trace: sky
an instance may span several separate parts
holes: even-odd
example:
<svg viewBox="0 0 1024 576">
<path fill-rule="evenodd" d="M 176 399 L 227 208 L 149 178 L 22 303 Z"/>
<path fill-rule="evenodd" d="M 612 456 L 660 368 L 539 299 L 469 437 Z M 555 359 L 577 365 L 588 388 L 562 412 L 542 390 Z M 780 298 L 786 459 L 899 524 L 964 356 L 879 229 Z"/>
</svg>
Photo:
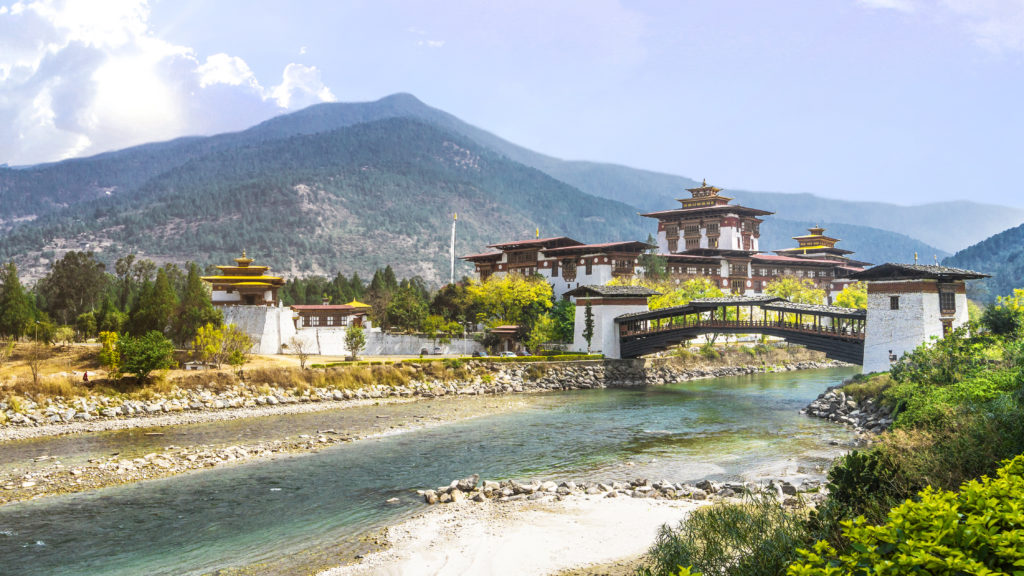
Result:
<svg viewBox="0 0 1024 576">
<path fill-rule="evenodd" d="M 319 102 L 371 101 L 401 91 L 522 146 L 563 159 L 602 161 L 691 177 L 728 189 L 814 193 L 825 197 L 913 204 L 962 199 L 1024 207 L 1024 0 L 682 0 L 642 1 L 590 0 L 138 0 L 0 1 L 0 162 L 16 166 L 90 155 L 140 143 L 244 129 L 263 120 Z"/>
</svg>

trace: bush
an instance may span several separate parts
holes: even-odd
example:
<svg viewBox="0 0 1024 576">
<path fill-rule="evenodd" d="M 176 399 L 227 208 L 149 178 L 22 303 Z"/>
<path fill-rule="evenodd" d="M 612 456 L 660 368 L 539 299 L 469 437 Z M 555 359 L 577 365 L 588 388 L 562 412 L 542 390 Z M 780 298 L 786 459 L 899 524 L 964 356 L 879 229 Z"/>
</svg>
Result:
<svg viewBox="0 0 1024 576">
<path fill-rule="evenodd" d="M 705 359 L 712 360 L 719 359 L 721 355 L 709 341 L 700 347 L 700 353 Z"/>
<path fill-rule="evenodd" d="M 638 570 L 639 576 L 672 576 L 681 567 L 686 566 L 707 576 L 782 575 L 787 566 L 798 558 L 797 550 L 812 540 L 802 519 L 785 511 L 774 498 L 767 496 L 751 497 L 739 504 L 720 503 L 697 509 L 675 529 L 663 525 L 654 546 L 648 552 L 649 563 Z"/>
<path fill-rule="evenodd" d="M 886 523 L 872 527 L 863 517 L 844 523 L 843 532 L 852 544 L 850 553 L 840 554 L 826 541 L 818 541 L 810 551 L 800 550 L 805 559 L 795 563 L 786 571 L 789 576 L 821 576 L 841 574 L 890 574 L 913 573 L 956 576 L 963 574 L 1020 574 L 1024 565 L 1024 514 L 1019 503 L 1024 497 L 1024 454 L 1003 465 L 994 479 L 986 477 L 963 484 L 958 494 L 926 487 L 918 501 L 907 501 L 892 510 Z"/>
</svg>

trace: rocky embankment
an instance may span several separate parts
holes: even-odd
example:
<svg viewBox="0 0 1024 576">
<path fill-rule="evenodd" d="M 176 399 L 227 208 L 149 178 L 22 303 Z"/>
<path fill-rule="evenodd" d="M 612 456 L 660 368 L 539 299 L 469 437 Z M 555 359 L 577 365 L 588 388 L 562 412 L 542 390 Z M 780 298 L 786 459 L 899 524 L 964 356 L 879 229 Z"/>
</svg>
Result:
<svg viewBox="0 0 1024 576">
<path fill-rule="evenodd" d="M 92 459 L 79 465 L 65 465 L 57 458 L 43 456 L 33 459 L 32 466 L 0 473 L 0 504 L 30 499 L 41 496 L 90 490 L 106 486 L 164 477 L 184 472 L 232 464 L 255 458 L 263 458 L 292 453 L 309 452 L 335 444 L 357 439 L 334 430 L 325 430 L 312 434 L 302 434 L 294 439 L 217 447 L 204 446 L 188 447 L 169 446 L 159 452 L 150 453 L 138 458 L 124 458 L 116 456 Z"/>
<path fill-rule="evenodd" d="M 840 385 L 830 388 L 807 406 L 801 413 L 850 426 L 860 433 L 878 434 L 887 430 L 893 421 L 890 408 L 870 397 L 860 402 L 845 393 Z"/>
<path fill-rule="evenodd" d="M 533 481 L 525 484 L 514 480 L 480 482 L 480 476 L 475 474 L 469 477 L 452 481 L 448 486 L 418 491 L 427 504 L 444 504 L 468 501 L 481 503 L 490 501 L 505 502 L 528 500 L 562 499 L 577 496 L 601 496 L 605 498 L 642 498 L 701 501 L 735 498 L 750 494 L 761 494 L 773 496 L 785 506 L 795 507 L 821 500 L 824 496 L 821 490 L 821 483 L 815 480 L 807 480 L 798 486 L 786 481 L 773 480 L 763 484 L 728 482 L 724 483 L 702 480 L 693 485 L 665 480 L 652 482 L 646 478 L 628 482 L 552 481 Z"/>
<path fill-rule="evenodd" d="M 406 384 L 393 386 L 373 385 L 358 389 L 306 388 L 301 390 L 282 386 L 238 384 L 222 391 L 176 389 L 168 394 L 153 393 L 148 400 L 93 395 L 71 399 L 56 397 L 40 403 L 24 398 L 0 400 L 0 439 L 26 436 L 2 433 L 5 427 L 35 427 L 101 420 L 113 420 L 193 412 L 216 411 L 243 408 L 272 410 L 275 406 L 304 403 L 322 403 L 389 398 L 432 398 L 450 395 L 475 395 L 655 385 L 701 378 L 744 375 L 768 371 L 786 371 L 839 366 L 843 363 L 807 361 L 775 366 L 743 366 L 685 369 L 668 364 L 653 365 L 640 361 L 593 361 L 589 362 L 518 364 L 470 362 L 465 366 L 474 376 L 467 380 L 446 382 L 436 379 L 412 380 Z M 54 427 L 54 433 L 78 431 L 71 427 Z"/>
</svg>

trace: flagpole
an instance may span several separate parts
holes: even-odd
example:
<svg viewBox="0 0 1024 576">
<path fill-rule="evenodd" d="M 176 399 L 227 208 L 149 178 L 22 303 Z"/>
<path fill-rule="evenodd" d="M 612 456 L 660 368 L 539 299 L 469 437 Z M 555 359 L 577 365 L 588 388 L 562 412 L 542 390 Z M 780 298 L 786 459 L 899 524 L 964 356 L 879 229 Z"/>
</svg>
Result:
<svg viewBox="0 0 1024 576">
<path fill-rule="evenodd" d="M 454 284 L 455 247 L 457 214 L 458 213 L 454 213 L 451 231 L 450 256 L 450 279 L 449 284 Z"/>
</svg>

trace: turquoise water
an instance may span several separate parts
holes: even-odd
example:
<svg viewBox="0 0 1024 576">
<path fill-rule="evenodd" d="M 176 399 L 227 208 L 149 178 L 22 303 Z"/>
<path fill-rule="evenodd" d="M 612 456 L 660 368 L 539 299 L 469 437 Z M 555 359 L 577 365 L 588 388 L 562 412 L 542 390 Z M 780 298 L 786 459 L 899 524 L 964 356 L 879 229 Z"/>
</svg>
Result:
<svg viewBox="0 0 1024 576">
<path fill-rule="evenodd" d="M 65 575 L 202 574 L 230 567 L 267 563 L 262 572 L 290 573 L 299 566 L 350 561 L 349 549 L 340 544 L 383 524 L 394 522 L 423 509 L 414 490 L 448 483 L 451 479 L 479 472 L 484 478 L 528 478 L 625 479 L 639 477 L 685 481 L 758 477 L 782 472 L 815 474 L 838 452 L 827 442 L 850 437 L 846 430 L 796 413 L 826 387 L 854 373 L 854 368 L 707 380 L 639 390 L 593 390 L 527 396 L 527 408 L 401 434 L 337 446 L 319 453 L 244 465 L 0 508 L 0 574 Z M 336 411 L 337 427 L 344 426 L 345 411 Z M 398 505 L 384 503 L 393 496 L 401 499 Z"/>
</svg>

